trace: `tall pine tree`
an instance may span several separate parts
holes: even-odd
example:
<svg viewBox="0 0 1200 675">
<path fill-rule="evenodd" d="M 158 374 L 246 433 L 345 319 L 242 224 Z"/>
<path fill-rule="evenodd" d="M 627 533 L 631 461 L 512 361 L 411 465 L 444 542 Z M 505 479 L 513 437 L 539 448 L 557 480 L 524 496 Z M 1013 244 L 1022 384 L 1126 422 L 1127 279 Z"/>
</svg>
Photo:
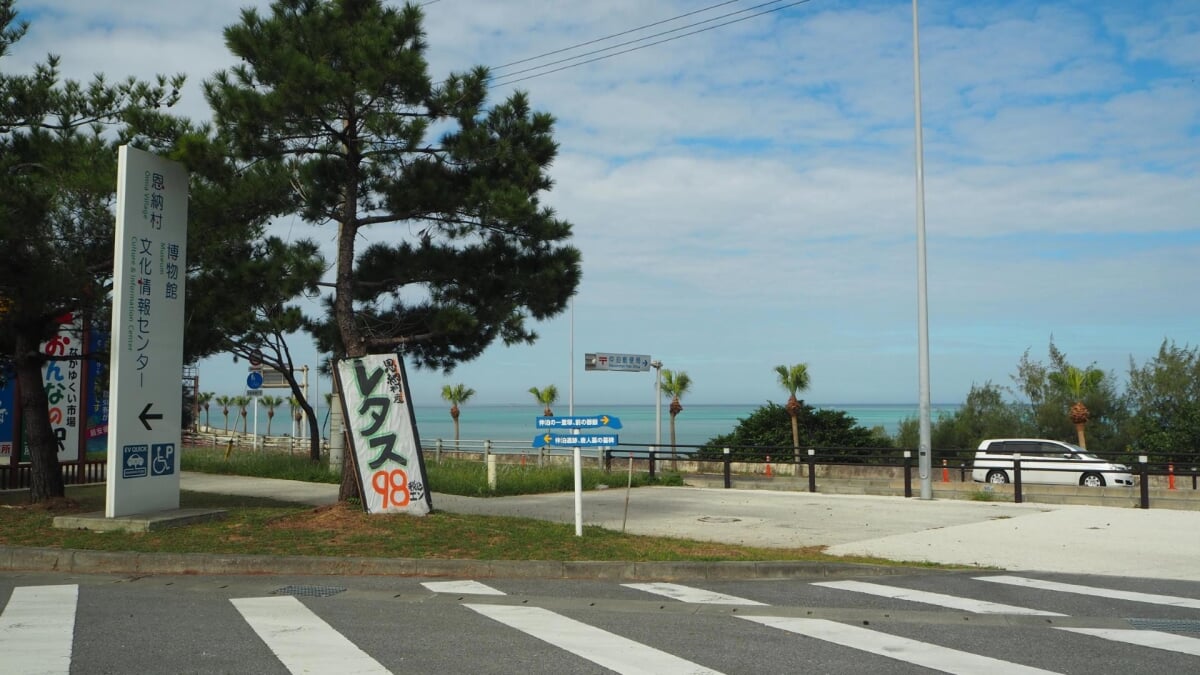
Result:
<svg viewBox="0 0 1200 675">
<path fill-rule="evenodd" d="M 380 0 L 276 0 L 265 16 L 250 8 L 225 32 L 226 44 L 241 64 L 212 78 L 204 87 L 219 128 L 231 136 L 245 158 L 287 159 L 291 168 L 301 216 L 313 224 L 337 224 L 335 291 L 329 315 L 312 326 L 323 348 L 351 357 L 403 348 L 416 365 L 445 369 L 475 357 L 496 340 L 511 343 L 534 341 L 536 335 L 528 323 L 562 313 L 580 281 L 580 253 L 568 244 L 572 226 L 540 203 L 538 195 L 552 186 L 546 172 L 557 151 L 551 115 L 534 111 L 522 92 L 486 110 L 488 70 L 480 68 L 434 83 L 427 71 L 421 9 L 411 3 L 400 9 L 385 7 Z M 343 474 L 343 499 L 357 492 L 350 471 Z M 358 253 L 356 244 L 372 228 L 374 242 Z"/>
</svg>

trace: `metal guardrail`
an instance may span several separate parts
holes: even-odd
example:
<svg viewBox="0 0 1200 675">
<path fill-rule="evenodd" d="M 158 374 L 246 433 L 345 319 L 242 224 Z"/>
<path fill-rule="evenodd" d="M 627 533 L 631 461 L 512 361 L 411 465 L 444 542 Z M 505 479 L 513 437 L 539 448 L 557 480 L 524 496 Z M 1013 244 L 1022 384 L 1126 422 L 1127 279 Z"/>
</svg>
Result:
<svg viewBox="0 0 1200 675">
<path fill-rule="evenodd" d="M 461 439 L 457 441 L 441 439 L 422 442 L 424 453 L 433 453 L 435 461 L 440 461 L 442 454 L 460 457 L 478 455 L 485 459 L 490 455 L 513 457 L 521 457 L 523 462 L 532 460 L 537 462 L 539 466 L 544 465 L 548 459 L 558 457 L 572 457 L 574 449 L 568 447 L 548 446 L 534 449 L 528 441 L 479 439 Z M 600 466 L 604 462 L 605 453 L 610 448 L 580 448 L 582 458 L 593 460 Z"/>
<path fill-rule="evenodd" d="M 675 455 L 680 459 L 698 463 L 721 464 L 725 489 L 732 485 L 732 464 L 736 461 L 746 464 L 763 464 L 768 468 L 764 473 L 769 476 L 771 465 L 794 465 L 796 477 L 806 472 L 808 492 L 817 492 L 817 466 L 870 466 L 899 469 L 903 472 L 904 496 L 911 499 L 913 492 L 913 451 L 884 448 L 802 448 L 800 461 L 796 461 L 794 447 L 760 446 L 752 448 L 723 448 L 719 459 L 694 452 L 700 446 L 677 446 L 674 450 L 644 446 L 622 446 L 605 451 L 605 466 L 610 469 L 612 459 L 628 457 L 647 461 L 650 477 L 656 474 L 656 464 Z M 1177 478 L 1190 476 L 1192 491 L 1200 488 L 1200 453 L 1179 453 L 1187 461 L 1178 463 L 1187 468 L 1181 472 L 1176 471 L 1176 462 L 1150 463 L 1147 456 L 1139 456 L 1136 464 L 1127 458 L 1100 458 L 1115 464 L 1133 464 L 1128 472 L 1116 470 L 1088 470 L 1092 473 L 1131 473 L 1139 478 L 1139 508 L 1150 509 L 1150 485 L 1152 478 L 1167 478 L 1167 490 L 1176 490 Z M 944 479 L 948 481 L 951 459 L 958 460 L 966 450 L 933 452 L 934 466 L 940 458 Z M 1020 503 L 1024 500 L 1024 485 L 1021 464 L 1024 459 L 1014 459 L 1013 484 L 1015 502 Z M 969 474 L 972 468 L 969 462 L 958 462 L 959 482 L 970 482 Z M 1081 473 L 1079 468 L 1040 468 L 1036 470 Z M 779 454 L 765 455 L 761 451 L 771 451 Z"/>
<path fill-rule="evenodd" d="M 76 485 L 102 483 L 106 480 L 107 460 L 84 460 L 86 461 L 60 464 L 64 485 Z M 31 473 L 31 466 L 27 464 L 10 465 L 0 465 L 0 489 L 23 489 L 30 487 Z"/>
</svg>

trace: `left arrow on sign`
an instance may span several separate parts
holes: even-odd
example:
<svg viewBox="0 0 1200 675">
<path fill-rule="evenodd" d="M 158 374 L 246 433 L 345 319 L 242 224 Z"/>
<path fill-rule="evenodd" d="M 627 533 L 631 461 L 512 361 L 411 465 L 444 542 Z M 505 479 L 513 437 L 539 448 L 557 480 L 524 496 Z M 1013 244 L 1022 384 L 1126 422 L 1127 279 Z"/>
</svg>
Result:
<svg viewBox="0 0 1200 675">
<path fill-rule="evenodd" d="M 164 416 L 160 413 L 150 413 L 150 409 L 153 404 L 151 403 L 147 403 L 138 417 L 147 430 L 153 430 L 148 420 L 161 420 Z"/>
</svg>

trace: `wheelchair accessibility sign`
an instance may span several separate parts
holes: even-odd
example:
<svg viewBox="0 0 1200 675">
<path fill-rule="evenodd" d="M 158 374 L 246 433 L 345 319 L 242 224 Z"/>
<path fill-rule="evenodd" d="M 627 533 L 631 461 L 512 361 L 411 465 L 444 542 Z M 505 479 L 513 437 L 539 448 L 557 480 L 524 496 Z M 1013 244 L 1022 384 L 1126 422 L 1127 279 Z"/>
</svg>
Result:
<svg viewBox="0 0 1200 675">
<path fill-rule="evenodd" d="M 127 445 L 122 447 L 122 478 L 126 479 L 142 477 L 146 477 L 148 473 L 150 446 L 143 444 L 138 445 Z"/>
<path fill-rule="evenodd" d="M 175 473 L 175 456 L 176 446 L 172 442 L 162 444 L 144 444 L 123 446 L 122 453 L 122 478 L 127 479 L 151 476 L 158 476 L 171 475 Z"/>
<path fill-rule="evenodd" d="M 151 455 L 150 472 L 152 476 L 170 475 L 175 472 L 175 444 L 171 443 L 164 444 L 153 444 L 151 447 Z"/>
</svg>

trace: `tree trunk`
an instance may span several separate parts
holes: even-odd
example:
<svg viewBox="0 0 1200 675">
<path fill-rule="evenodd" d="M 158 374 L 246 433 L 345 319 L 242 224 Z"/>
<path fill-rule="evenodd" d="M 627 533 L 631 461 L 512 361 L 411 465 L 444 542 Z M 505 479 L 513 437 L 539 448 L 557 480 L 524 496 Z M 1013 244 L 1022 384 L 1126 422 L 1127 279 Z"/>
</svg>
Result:
<svg viewBox="0 0 1200 675">
<path fill-rule="evenodd" d="M 361 178 L 361 157 L 355 132 L 357 121 L 352 111 L 342 122 L 346 141 L 344 145 L 344 166 L 346 170 L 338 234 L 334 304 L 334 314 L 347 359 L 366 356 L 366 348 L 355 321 L 355 315 L 353 307 L 354 251 L 358 227 L 358 196 Z M 346 444 L 348 453 L 344 458 L 338 499 L 343 502 L 353 498 L 364 499 L 358 485 L 352 445 Z M 343 422 L 348 427 L 353 421 L 347 417 Z"/>
<path fill-rule="evenodd" d="M 321 441 L 319 424 L 312 407 L 295 377 L 291 367 L 276 369 L 284 375 L 289 385 L 292 395 L 300 406 L 309 422 L 310 460 L 315 463 L 320 461 L 320 451 Z M 289 367 L 291 361 L 289 356 Z"/>
<path fill-rule="evenodd" d="M 798 417 L 795 415 L 791 415 L 791 420 L 790 418 L 794 449 L 794 457 L 797 468 L 797 472 L 800 462 L 799 434 L 798 423 Z"/>
<path fill-rule="evenodd" d="M 42 370 L 43 358 L 36 342 L 31 343 L 19 333 L 16 337 L 16 368 L 20 391 L 20 402 L 25 435 L 29 443 L 31 463 L 30 498 L 33 503 L 66 496 L 58 459 L 58 443 L 49 420 L 49 406 Z M 20 437 L 14 439 L 14 455 L 19 455 Z"/>
<path fill-rule="evenodd" d="M 1078 423 L 1075 425 L 1077 433 L 1078 443 L 1080 447 L 1086 450 L 1085 425 L 1086 424 Z"/>
<path fill-rule="evenodd" d="M 331 429 L 331 433 L 343 433 L 343 450 L 342 472 L 338 500 L 342 502 L 355 498 L 362 500 L 366 497 L 360 492 L 355 459 L 355 449 L 351 439 L 351 435 L 348 431 L 354 420 L 345 413 L 345 400 L 339 391 L 338 404 L 343 406 L 343 414 L 342 419 L 343 427 L 340 431 Z"/>
<path fill-rule="evenodd" d="M 676 447 L 676 417 L 678 413 L 672 411 L 670 417 L 670 440 L 672 448 L 672 466 L 671 470 L 674 472 L 678 471 Z"/>
</svg>

